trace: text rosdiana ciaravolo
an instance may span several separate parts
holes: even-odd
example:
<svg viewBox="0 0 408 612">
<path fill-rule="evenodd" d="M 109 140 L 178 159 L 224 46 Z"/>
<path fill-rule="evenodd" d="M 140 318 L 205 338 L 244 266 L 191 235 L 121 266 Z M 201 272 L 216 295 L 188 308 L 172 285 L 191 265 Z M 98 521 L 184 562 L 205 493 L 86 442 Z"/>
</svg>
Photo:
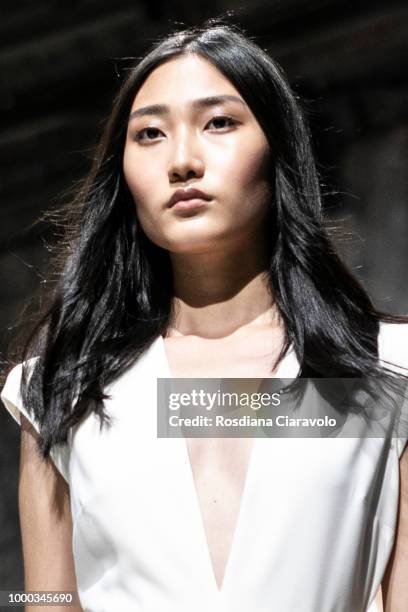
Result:
<svg viewBox="0 0 408 612">
<path fill-rule="evenodd" d="M 336 427 L 338 421 L 334 418 L 330 418 L 326 415 L 318 418 L 293 418 L 286 415 L 278 415 L 273 418 L 257 418 L 246 415 L 239 417 L 226 417 L 222 415 L 218 415 L 214 417 L 199 415 L 192 417 L 181 417 L 178 415 L 171 415 L 169 418 L 169 424 L 173 427 L 178 427 L 182 426 L 189 427 L 263 427 Z"/>
</svg>

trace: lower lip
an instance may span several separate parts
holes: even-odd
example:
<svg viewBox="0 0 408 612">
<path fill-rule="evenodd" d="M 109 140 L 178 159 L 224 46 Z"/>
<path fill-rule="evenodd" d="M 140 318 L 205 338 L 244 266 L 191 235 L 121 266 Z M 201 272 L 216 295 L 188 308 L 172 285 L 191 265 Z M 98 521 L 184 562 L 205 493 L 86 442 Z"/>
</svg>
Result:
<svg viewBox="0 0 408 612">
<path fill-rule="evenodd" d="M 200 208 L 204 207 L 210 201 L 198 198 L 192 198 L 194 199 L 182 200 L 177 201 L 171 208 L 174 210 L 182 212 L 185 211 L 191 211 Z"/>
</svg>

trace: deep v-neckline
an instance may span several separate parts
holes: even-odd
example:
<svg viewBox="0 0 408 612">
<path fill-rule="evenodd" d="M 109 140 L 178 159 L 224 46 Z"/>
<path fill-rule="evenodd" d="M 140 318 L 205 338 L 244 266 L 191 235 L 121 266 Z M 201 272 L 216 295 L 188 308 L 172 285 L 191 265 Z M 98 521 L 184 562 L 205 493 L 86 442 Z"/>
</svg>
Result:
<svg viewBox="0 0 408 612">
<path fill-rule="evenodd" d="M 202 542 L 205 549 L 205 562 L 213 589 L 220 596 L 225 593 L 232 568 L 235 559 L 234 554 L 239 542 L 242 526 L 246 521 L 245 515 L 247 511 L 248 499 L 247 499 L 257 458 L 258 439 L 254 436 L 247 462 L 243 483 L 232 535 L 228 552 L 223 569 L 221 584 L 218 585 L 206 530 L 204 517 L 195 480 L 193 468 L 186 438 L 182 437 L 174 440 L 181 443 L 182 468 L 189 484 L 188 503 L 192 503 L 194 515 L 194 521 L 197 525 Z M 164 338 L 161 334 L 156 340 L 160 350 L 162 366 L 165 378 L 174 379 L 167 354 Z M 293 375 L 293 367 L 288 362 L 293 352 L 290 348 L 273 377 Z"/>
<path fill-rule="evenodd" d="M 234 525 L 228 551 L 222 572 L 221 584 L 217 584 L 216 573 L 211 552 L 202 508 L 196 483 L 192 464 L 187 443 L 187 439 L 182 438 L 183 468 L 186 467 L 187 476 L 189 483 L 189 488 L 192 493 L 191 497 L 195 508 L 195 515 L 199 520 L 201 536 L 205 544 L 206 562 L 213 586 L 216 591 L 221 594 L 225 591 L 231 566 L 234 558 L 234 551 L 239 540 L 239 536 L 245 512 L 247 493 L 249 487 L 254 464 L 257 446 L 257 439 L 254 438 L 249 453 L 240 497 L 234 521 Z"/>
</svg>

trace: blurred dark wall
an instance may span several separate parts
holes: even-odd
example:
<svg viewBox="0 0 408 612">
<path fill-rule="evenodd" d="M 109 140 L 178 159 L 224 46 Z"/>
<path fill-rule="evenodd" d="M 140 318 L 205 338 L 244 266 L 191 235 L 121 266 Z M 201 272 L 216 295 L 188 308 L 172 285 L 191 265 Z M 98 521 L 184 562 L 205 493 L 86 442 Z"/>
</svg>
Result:
<svg viewBox="0 0 408 612">
<path fill-rule="evenodd" d="M 313 130 L 314 145 L 325 187 L 328 215 L 347 228 L 351 238 L 338 244 L 343 255 L 367 287 L 376 305 L 393 313 L 408 313 L 406 270 L 408 249 L 407 166 L 408 130 L 406 111 L 408 104 L 408 8 L 404 2 L 340 2 L 333 0 L 278 0 L 267 2 L 251 1 L 235 18 L 262 47 L 267 48 L 285 69 L 295 89 L 302 98 Z M 68 3 L 52 2 L 31 2 L 5 1 L 1 4 L 0 37 L 0 157 L 1 163 L 0 206 L 0 350 L 3 360 L 18 312 L 40 281 L 47 258 L 47 225 L 34 223 L 43 212 L 59 202 L 63 193 L 88 169 L 92 146 L 96 143 L 102 121 L 109 113 L 111 99 L 119 83 L 117 73 L 127 64 L 118 58 L 139 56 L 156 37 L 171 30 L 175 20 L 190 26 L 233 7 L 235 3 L 226 1 L 199 3 L 169 1 L 164 4 L 121 0 L 79 0 Z M 4 410 L 0 411 L 1 438 L 0 565 L 0 589 L 22 588 L 22 574 L 17 512 L 18 428 Z"/>
</svg>

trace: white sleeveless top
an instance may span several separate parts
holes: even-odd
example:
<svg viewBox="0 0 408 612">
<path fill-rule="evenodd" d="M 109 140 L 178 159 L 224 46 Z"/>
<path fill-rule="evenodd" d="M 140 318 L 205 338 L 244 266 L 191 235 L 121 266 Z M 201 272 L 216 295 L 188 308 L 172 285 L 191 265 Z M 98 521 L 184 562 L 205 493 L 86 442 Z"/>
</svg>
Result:
<svg viewBox="0 0 408 612">
<path fill-rule="evenodd" d="M 79 596 L 84 612 L 242 612 L 375 612 L 374 600 L 390 555 L 395 533 L 399 487 L 399 460 L 407 438 L 307 438 L 299 439 L 255 438 L 237 522 L 221 591 L 216 584 L 185 439 L 157 438 L 156 377 L 171 377 L 163 340 L 160 336 L 127 372 L 106 389 L 112 398 L 105 402 L 107 411 L 113 418 L 111 427 L 100 430 L 98 417 L 91 414 L 71 432 L 68 445 L 53 450 L 52 459 L 70 487 L 73 524 L 73 549 Z M 381 323 L 379 339 L 380 359 L 388 359 L 408 367 L 408 326 Z M 21 368 L 20 364 L 10 372 L 1 396 L 6 407 L 19 423 L 21 411 L 33 422 L 21 402 L 19 387 Z M 292 349 L 285 357 L 276 374 L 280 378 L 297 376 L 299 365 Z"/>
</svg>

